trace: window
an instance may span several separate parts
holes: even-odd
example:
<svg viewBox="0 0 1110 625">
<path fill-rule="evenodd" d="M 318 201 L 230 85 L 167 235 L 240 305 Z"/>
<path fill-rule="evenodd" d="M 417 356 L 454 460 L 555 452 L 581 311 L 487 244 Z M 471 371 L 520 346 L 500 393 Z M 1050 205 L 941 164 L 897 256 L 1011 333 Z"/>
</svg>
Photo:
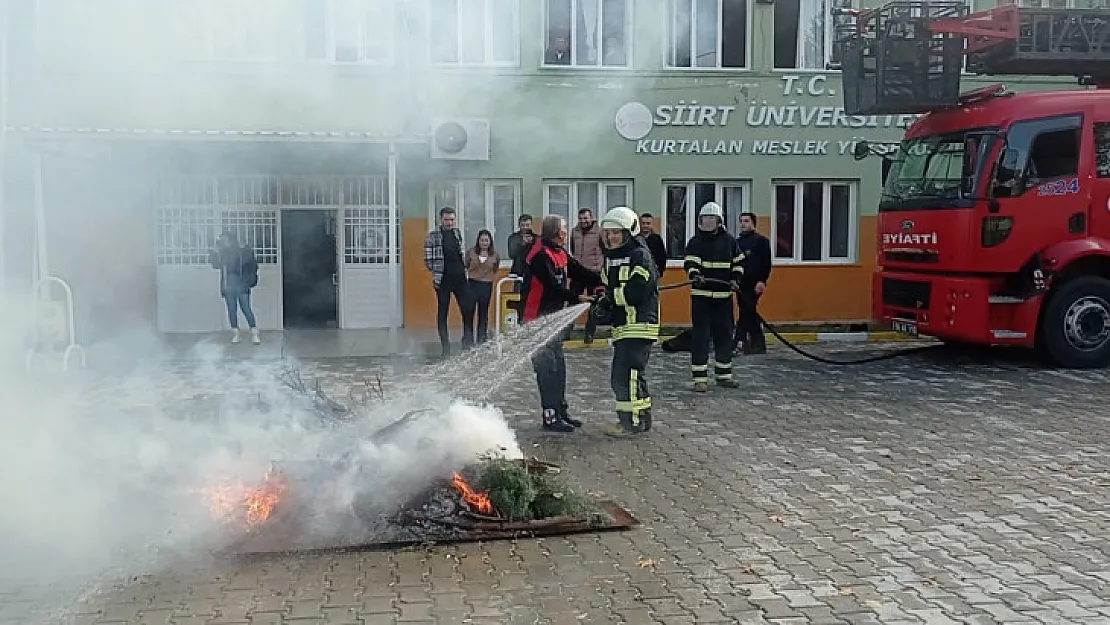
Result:
<svg viewBox="0 0 1110 625">
<path fill-rule="evenodd" d="M 743 68 L 747 66 L 748 37 L 748 0 L 667 0 L 668 29 L 668 46 L 666 63 L 669 68 Z"/>
<path fill-rule="evenodd" d="M 738 231 L 739 217 L 740 213 L 747 211 L 746 190 L 747 183 L 739 182 L 692 182 L 664 181 L 663 208 L 659 226 L 659 234 L 664 239 L 669 259 L 683 259 L 685 244 L 694 236 L 697 228 L 697 215 L 703 205 L 711 201 L 718 202 L 725 214 L 725 225 L 729 232 L 735 235 Z"/>
<path fill-rule="evenodd" d="M 848 182 L 801 181 L 797 182 L 774 182 L 774 230 L 773 234 L 774 256 L 777 261 L 814 263 L 821 262 L 854 262 L 858 234 L 855 212 L 855 184 Z"/>
<path fill-rule="evenodd" d="M 628 41 L 631 0 L 546 0 L 546 34 L 544 66 L 627 67 L 630 47 Z"/>
<path fill-rule="evenodd" d="M 429 55 L 432 63 L 470 65 L 517 65 L 519 61 L 518 12 L 518 0 L 428 0 Z"/>
<path fill-rule="evenodd" d="M 311 60 L 350 63 L 383 64 L 392 61 L 394 45 L 394 3 L 389 0 L 305 0 L 304 40 L 306 58 Z"/>
<path fill-rule="evenodd" d="M 544 215 L 559 215 L 567 219 L 569 225 L 573 227 L 577 220 L 577 214 L 580 209 L 587 208 L 592 210 L 597 220 L 609 209 L 619 206 L 631 206 L 631 197 L 632 181 L 609 181 L 583 180 L 581 181 L 551 181 L 545 183 L 544 200 Z M 538 231 L 539 225 L 535 224 L 534 229 Z"/>
<path fill-rule="evenodd" d="M 1073 0 L 998 0 L 997 5 L 1015 4 L 1020 7 L 1031 8 L 1075 8 L 1076 2 Z"/>
<path fill-rule="evenodd" d="M 1110 178 L 1110 122 L 1100 122 L 1094 124 L 1095 135 L 1096 157 L 1096 169 L 1098 177 L 1103 178 Z"/>
<path fill-rule="evenodd" d="M 833 45 L 838 33 L 852 28 L 855 19 L 849 16 L 834 16 L 830 14 L 832 9 L 843 8 L 852 8 L 853 0 L 777 0 L 774 10 L 774 68 L 779 69 L 799 69 L 824 70 L 831 64 L 838 65 L 840 61 L 837 48 Z"/>
<path fill-rule="evenodd" d="M 1027 189 L 1045 181 L 1057 178 L 1077 176 L 1079 167 L 1082 115 L 1075 114 L 1022 121 L 1012 124 L 1007 133 L 1007 148 L 996 168 L 992 190 L 994 197 L 1016 197 L 1022 195 Z"/>
<path fill-rule="evenodd" d="M 481 229 L 488 229 L 493 235 L 494 247 L 506 265 L 508 265 L 507 238 L 516 228 L 517 219 L 521 213 L 521 182 L 512 180 L 462 180 L 431 183 L 430 223 L 434 229 L 439 224 L 439 209 L 452 206 L 456 211 L 457 226 L 461 232 L 466 249 L 473 246 Z"/>
</svg>

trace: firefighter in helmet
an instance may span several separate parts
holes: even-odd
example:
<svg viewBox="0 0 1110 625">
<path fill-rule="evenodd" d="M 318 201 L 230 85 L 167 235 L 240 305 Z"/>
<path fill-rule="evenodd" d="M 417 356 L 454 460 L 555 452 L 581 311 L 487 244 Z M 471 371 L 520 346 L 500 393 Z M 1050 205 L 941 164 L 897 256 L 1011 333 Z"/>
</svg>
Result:
<svg viewBox="0 0 1110 625">
<path fill-rule="evenodd" d="M 615 437 L 626 437 L 646 432 L 652 425 L 651 410 L 652 402 L 647 385 L 645 372 L 653 345 L 659 335 L 659 275 L 649 250 L 640 235 L 638 215 L 629 207 L 617 207 L 608 211 L 601 220 L 602 238 L 605 260 L 601 275 L 604 286 L 594 311 L 603 314 L 610 310 L 613 356 L 611 371 L 611 384 L 615 396 L 619 425 L 606 433 Z"/>
<path fill-rule="evenodd" d="M 732 375 L 732 342 L 734 327 L 732 298 L 743 275 L 743 254 L 734 238 L 724 229 L 724 213 L 717 202 L 707 202 L 701 209 L 698 216 L 698 230 L 685 247 L 684 267 L 693 284 L 691 290 L 691 314 L 692 326 L 691 367 L 695 392 L 708 391 L 708 356 L 710 339 L 714 345 L 714 377 L 719 386 L 733 388 L 738 386 Z"/>
</svg>

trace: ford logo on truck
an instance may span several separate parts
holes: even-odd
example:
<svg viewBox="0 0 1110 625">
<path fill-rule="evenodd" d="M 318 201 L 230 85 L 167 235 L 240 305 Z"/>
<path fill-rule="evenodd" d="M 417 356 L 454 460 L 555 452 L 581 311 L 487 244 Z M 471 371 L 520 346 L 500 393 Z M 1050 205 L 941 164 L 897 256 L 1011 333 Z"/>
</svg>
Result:
<svg viewBox="0 0 1110 625">
<path fill-rule="evenodd" d="M 915 224 L 912 220 L 904 220 L 901 224 L 901 228 L 908 231 L 913 229 Z"/>
<path fill-rule="evenodd" d="M 897 233 L 883 233 L 883 245 L 936 245 L 938 242 L 938 237 L 936 232 L 920 234 L 918 233 L 908 233 L 901 232 Z"/>
</svg>

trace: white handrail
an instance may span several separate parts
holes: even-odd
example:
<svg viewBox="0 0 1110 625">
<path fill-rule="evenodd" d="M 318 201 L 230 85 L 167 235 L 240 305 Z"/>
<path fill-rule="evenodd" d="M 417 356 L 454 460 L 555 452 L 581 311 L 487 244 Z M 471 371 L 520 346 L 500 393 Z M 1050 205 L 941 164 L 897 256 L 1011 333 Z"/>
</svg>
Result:
<svg viewBox="0 0 1110 625">
<path fill-rule="evenodd" d="M 33 293 L 33 316 L 35 324 L 34 344 L 28 351 L 25 364 L 27 371 L 31 372 L 33 357 L 41 342 L 42 329 L 40 315 L 40 305 L 43 301 L 43 287 L 49 284 L 57 284 L 61 287 L 65 295 L 65 310 L 67 317 L 67 345 L 63 353 L 63 371 L 68 371 L 70 359 L 74 354 L 78 355 L 81 369 L 86 366 L 86 359 L 84 350 L 76 341 L 75 318 L 72 289 L 67 282 L 57 276 L 47 276 L 37 280 Z"/>
<path fill-rule="evenodd" d="M 502 297 L 503 285 L 510 282 L 515 283 L 524 281 L 522 277 L 515 274 L 510 274 L 496 283 L 495 290 L 495 313 L 494 336 L 495 350 L 498 357 L 501 357 L 501 325 Z"/>
</svg>

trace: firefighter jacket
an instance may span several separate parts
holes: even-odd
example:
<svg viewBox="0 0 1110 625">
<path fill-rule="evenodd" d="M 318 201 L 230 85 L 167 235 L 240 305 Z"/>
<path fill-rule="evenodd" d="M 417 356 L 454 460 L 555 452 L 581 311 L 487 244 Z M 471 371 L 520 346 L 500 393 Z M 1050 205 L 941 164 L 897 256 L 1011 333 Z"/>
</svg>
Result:
<svg viewBox="0 0 1110 625">
<path fill-rule="evenodd" d="M 587 269 L 567 253 L 563 247 L 551 241 L 539 238 L 528 253 L 524 279 L 524 291 L 521 297 L 523 304 L 521 312 L 521 321 L 527 323 L 540 317 L 563 309 L 568 304 L 578 304 L 578 294 L 569 289 L 569 280 L 575 280 L 592 288 L 599 285 L 601 281 L 597 273 Z"/>
<path fill-rule="evenodd" d="M 743 263 L 745 258 L 736 241 L 722 226 L 711 232 L 699 230 L 689 241 L 685 249 L 684 267 L 690 279 L 694 279 L 699 275 L 713 282 L 708 282 L 701 286 L 694 286 L 691 290 L 691 296 L 723 299 L 732 297 L 732 292 L 728 283 L 732 281 L 739 283 L 743 278 Z"/>
<path fill-rule="evenodd" d="M 605 259 L 601 277 L 614 304 L 611 317 L 611 336 L 614 341 L 629 338 L 656 340 L 659 335 L 660 304 L 659 276 L 649 249 L 640 237 L 629 237 L 624 245 L 615 249 L 605 251 Z"/>
</svg>

